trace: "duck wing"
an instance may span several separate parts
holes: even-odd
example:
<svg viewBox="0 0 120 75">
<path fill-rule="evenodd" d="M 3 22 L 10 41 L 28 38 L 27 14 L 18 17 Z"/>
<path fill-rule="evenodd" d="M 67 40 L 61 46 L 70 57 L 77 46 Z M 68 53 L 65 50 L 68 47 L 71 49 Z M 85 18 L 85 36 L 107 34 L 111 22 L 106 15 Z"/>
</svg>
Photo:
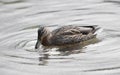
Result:
<svg viewBox="0 0 120 75">
<path fill-rule="evenodd" d="M 94 35 L 91 33 L 90 33 L 86 35 L 81 34 L 73 35 L 58 35 L 51 38 L 51 44 L 54 45 L 61 46 L 66 45 L 75 44 L 88 40 L 93 38 L 97 36 L 95 35 Z"/>
<path fill-rule="evenodd" d="M 71 44 L 80 43 L 80 42 L 88 40 L 93 38 L 97 35 L 93 33 L 97 30 L 94 26 L 66 26 L 61 28 L 60 28 L 52 32 L 52 36 L 53 35 L 51 39 L 51 43 L 54 45 L 65 45 L 68 44 L 66 45 Z"/>
<path fill-rule="evenodd" d="M 76 33 L 76 34 L 80 33 L 79 28 L 74 26 L 65 26 L 60 28 L 59 28 L 53 31 L 52 34 L 55 35 L 72 35 Z"/>
<path fill-rule="evenodd" d="M 82 34 L 80 33 L 85 34 L 86 34 L 86 35 L 90 33 L 90 32 L 94 33 L 97 29 L 96 27 L 98 27 L 96 25 L 92 26 L 74 26 L 68 25 L 70 26 L 65 26 L 57 29 L 52 32 L 53 35 L 71 35 Z"/>
</svg>

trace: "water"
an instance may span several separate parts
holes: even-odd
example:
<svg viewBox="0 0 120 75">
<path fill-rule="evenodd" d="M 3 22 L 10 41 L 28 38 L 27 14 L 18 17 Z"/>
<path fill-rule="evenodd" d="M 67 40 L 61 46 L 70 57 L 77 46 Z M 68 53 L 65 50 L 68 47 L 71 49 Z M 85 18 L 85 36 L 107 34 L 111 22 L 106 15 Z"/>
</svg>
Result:
<svg viewBox="0 0 120 75">
<path fill-rule="evenodd" d="M 120 37 L 120 1 L 118 0 L 50 0 L 0 0 L 0 74 L 5 75 L 38 75 L 92 75 L 119 75 L 120 73 L 120 57 L 119 59 L 120 53 L 120 41 L 119 43 Z M 68 25 L 71 24 L 92 25 L 99 25 L 103 30 L 102 32 L 98 34 L 97 38 L 102 41 L 93 44 L 87 45 L 78 51 L 66 52 L 62 52 L 56 51 L 53 49 L 47 53 L 50 55 L 48 58 L 41 61 L 39 59 L 39 53 L 34 50 L 34 46 L 36 41 L 37 33 L 36 33 L 39 26 L 42 25 L 52 26 L 53 27 L 57 25 L 60 26 Z"/>
</svg>

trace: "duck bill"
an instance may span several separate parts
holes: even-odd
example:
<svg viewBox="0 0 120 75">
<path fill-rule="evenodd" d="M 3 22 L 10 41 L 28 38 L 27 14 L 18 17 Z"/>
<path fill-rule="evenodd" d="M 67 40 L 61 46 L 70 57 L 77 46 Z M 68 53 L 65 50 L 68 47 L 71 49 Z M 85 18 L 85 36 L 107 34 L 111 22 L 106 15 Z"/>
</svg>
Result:
<svg viewBox="0 0 120 75">
<path fill-rule="evenodd" d="M 35 46 L 35 49 L 38 49 L 40 45 L 40 41 L 38 39 Z"/>
</svg>

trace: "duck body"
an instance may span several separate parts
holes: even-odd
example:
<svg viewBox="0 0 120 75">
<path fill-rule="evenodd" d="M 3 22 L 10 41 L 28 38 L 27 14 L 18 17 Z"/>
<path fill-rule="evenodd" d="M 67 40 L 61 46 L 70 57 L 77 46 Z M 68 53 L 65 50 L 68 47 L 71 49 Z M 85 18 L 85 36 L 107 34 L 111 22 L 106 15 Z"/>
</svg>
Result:
<svg viewBox="0 0 120 75">
<path fill-rule="evenodd" d="M 48 46 L 46 47 L 51 46 L 68 46 L 78 44 L 85 41 L 92 39 L 95 37 L 96 37 L 96 36 L 95 32 L 100 28 L 96 25 L 90 26 L 79 26 L 67 25 L 69 26 L 64 26 L 56 29 L 50 32 L 46 27 L 42 27 L 38 29 L 38 35 L 37 42 L 35 48 L 36 49 L 39 47 L 40 43 L 44 46 Z"/>
</svg>

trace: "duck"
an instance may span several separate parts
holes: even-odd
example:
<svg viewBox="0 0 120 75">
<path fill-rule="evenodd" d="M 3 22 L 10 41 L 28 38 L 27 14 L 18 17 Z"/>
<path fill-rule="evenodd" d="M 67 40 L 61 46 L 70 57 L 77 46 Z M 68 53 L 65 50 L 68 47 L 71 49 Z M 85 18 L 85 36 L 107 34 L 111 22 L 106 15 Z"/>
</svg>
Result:
<svg viewBox="0 0 120 75">
<path fill-rule="evenodd" d="M 80 26 L 69 25 L 65 26 L 62 26 L 52 31 L 49 30 L 48 27 L 44 26 L 42 26 L 38 29 L 37 34 L 37 41 L 35 45 L 35 49 L 38 49 L 40 45 L 42 45 L 46 47 L 50 47 L 50 46 L 54 47 L 55 46 L 59 47 L 63 46 L 66 47 L 81 43 L 82 42 L 95 38 L 97 34 L 96 35 L 96 31 L 100 29 L 101 28 L 97 26 L 99 25 Z"/>
</svg>

